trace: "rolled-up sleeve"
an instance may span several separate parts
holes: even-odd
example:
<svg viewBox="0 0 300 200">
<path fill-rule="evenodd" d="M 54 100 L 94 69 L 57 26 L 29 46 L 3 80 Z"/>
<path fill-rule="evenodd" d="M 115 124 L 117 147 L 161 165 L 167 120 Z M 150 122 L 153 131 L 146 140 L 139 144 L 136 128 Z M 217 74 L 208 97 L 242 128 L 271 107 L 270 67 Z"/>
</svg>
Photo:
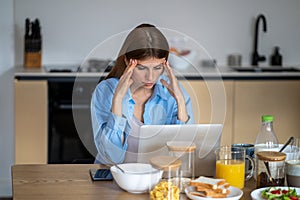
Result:
<svg viewBox="0 0 300 200">
<path fill-rule="evenodd" d="M 94 138 L 94 142 L 98 152 L 97 161 L 104 164 L 111 163 L 109 160 L 112 160 L 113 162 L 120 163 L 124 161 L 125 154 L 127 147 L 126 142 L 128 135 L 124 131 L 127 125 L 127 119 L 116 115 L 111 112 L 111 105 L 113 93 L 113 88 L 108 84 L 104 82 L 103 84 L 100 83 L 96 88 L 93 94 L 91 102 L 91 113 L 92 123 Z"/>
</svg>

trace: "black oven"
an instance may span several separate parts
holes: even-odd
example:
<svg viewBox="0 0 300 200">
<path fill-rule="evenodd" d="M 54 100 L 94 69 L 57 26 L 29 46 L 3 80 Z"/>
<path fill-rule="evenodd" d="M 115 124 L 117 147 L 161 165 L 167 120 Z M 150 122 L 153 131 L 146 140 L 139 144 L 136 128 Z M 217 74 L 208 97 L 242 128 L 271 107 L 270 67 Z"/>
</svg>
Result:
<svg viewBox="0 0 300 200">
<path fill-rule="evenodd" d="M 85 78 L 63 77 L 64 78 L 57 77 L 48 79 L 48 94 L 49 98 L 48 107 L 49 112 L 48 113 L 49 124 L 48 129 L 48 164 L 55 164 L 88 163 L 94 163 L 94 158 L 97 152 L 93 140 L 93 136 L 90 111 L 90 103 L 92 94 L 95 87 L 99 81 L 99 78 Z"/>
</svg>

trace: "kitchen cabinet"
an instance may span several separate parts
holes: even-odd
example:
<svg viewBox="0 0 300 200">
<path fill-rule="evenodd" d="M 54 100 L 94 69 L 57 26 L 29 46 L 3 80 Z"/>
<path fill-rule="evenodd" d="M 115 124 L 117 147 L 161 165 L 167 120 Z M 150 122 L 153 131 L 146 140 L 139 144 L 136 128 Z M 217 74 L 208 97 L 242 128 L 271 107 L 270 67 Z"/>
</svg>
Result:
<svg viewBox="0 0 300 200">
<path fill-rule="evenodd" d="M 47 102 L 48 101 L 47 94 L 47 80 L 29 81 L 23 81 L 15 80 L 14 84 L 14 88 L 15 102 L 14 101 L 15 109 L 15 164 L 47 164 Z"/>
<path fill-rule="evenodd" d="M 231 144 L 233 136 L 232 135 L 233 132 L 232 128 L 233 118 L 233 110 L 234 80 L 227 80 L 223 81 L 217 80 L 189 80 L 187 81 L 181 81 L 183 86 L 191 96 L 193 108 L 195 119 L 195 123 L 219 123 L 223 124 L 223 131 L 221 140 L 221 144 Z"/>
<path fill-rule="evenodd" d="M 290 136 L 300 137 L 300 125 L 299 121 L 300 111 L 300 80 L 253 80 L 247 81 L 235 81 L 234 94 L 234 98 L 233 133 L 233 142 L 246 142 L 254 143 L 261 125 L 261 115 L 266 114 L 274 115 L 274 130 L 280 143 L 284 143 Z"/>
<path fill-rule="evenodd" d="M 187 80 L 179 80 L 191 97 L 193 109 L 196 123 L 223 123 L 223 131 L 221 141 L 221 145 L 236 143 L 254 143 L 257 134 L 261 125 L 261 115 L 266 114 L 274 115 L 275 118 L 274 125 L 275 132 L 281 144 L 284 142 L 292 135 L 300 138 L 300 125 L 299 121 L 300 109 L 300 80 L 278 80 L 267 79 L 263 80 L 255 79 L 227 79 L 223 80 L 217 79 L 191 79 Z M 48 79 L 26 80 L 21 80 L 15 79 L 15 164 L 42 163 L 47 163 L 48 153 L 48 83 Z"/>
<path fill-rule="evenodd" d="M 300 108 L 299 104 L 300 100 L 300 80 L 223 80 L 223 87 L 221 81 L 188 80 L 190 81 L 180 81 L 191 96 L 193 104 L 193 109 L 195 117 L 195 122 L 200 123 L 224 123 L 221 145 L 236 143 L 254 143 L 257 134 L 261 125 L 261 116 L 264 114 L 270 114 L 275 116 L 274 127 L 275 131 L 280 143 L 284 143 L 290 136 L 300 137 L 300 124 L 299 122 Z M 225 90 L 222 93 L 222 87 Z"/>
</svg>

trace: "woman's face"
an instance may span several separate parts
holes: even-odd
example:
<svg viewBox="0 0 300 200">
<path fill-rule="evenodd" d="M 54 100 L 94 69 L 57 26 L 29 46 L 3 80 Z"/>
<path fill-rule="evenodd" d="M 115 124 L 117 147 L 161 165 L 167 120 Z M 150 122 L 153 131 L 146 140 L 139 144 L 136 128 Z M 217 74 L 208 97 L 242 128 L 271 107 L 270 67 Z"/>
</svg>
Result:
<svg viewBox="0 0 300 200">
<path fill-rule="evenodd" d="M 137 66 L 134 68 L 132 76 L 133 84 L 136 88 L 142 87 L 146 89 L 152 89 L 161 74 L 163 73 L 164 69 L 164 65 L 166 61 L 165 58 L 160 59 L 156 58 L 148 58 L 150 59 L 141 60 L 137 60 Z"/>
</svg>

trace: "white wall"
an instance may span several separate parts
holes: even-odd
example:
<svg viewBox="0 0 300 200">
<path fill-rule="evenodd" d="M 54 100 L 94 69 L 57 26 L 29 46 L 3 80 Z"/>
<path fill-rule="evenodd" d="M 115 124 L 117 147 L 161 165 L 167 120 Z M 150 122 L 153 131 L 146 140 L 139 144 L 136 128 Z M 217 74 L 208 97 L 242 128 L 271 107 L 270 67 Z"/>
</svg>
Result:
<svg viewBox="0 0 300 200">
<path fill-rule="evenodd" d="M 89 52 L 100 42 L 112 35 L 132 28 L 142 22 L 150 22 L 160 27 L 173 29 L 186 34 L 194 39 L 205 47 L 212 57 L 217 59 L 219 65 L 225 65 L 228 54 L 238 52 L 242 53 L 244 65 L 248 65 L 253 44 L 254 18 L 260 13 L 264 13 L 267 19 L 268 31 L 265 35 L 260 32 L 259 53 L 269 56 L 273 51 L 275 45 L 280 45 L 284 64 L 300 65 L 300 20 L 300 0 L 250 0 L 189 0 L 185 1 L 179 0 L 153 0 L 149 1 L 133 0 L 121 1 L 109 0 L 15 0 L 16 46 L 16 64 L 23 64 L 23 39 L 25 18 L 29 17 L 33 19 L 37 17 L 41 20 L 43 39 L 43 64 L 80 63 Z"/>
<path fill-rule="evenodd" d="M 11 177 L 10 168 L 14 161 L 14 149 L 13 112 L 13 77 L 14 55 L 14 51 L 13 12 L 13 0 L 0 0 L 0 196 L 11 196 Z"/>
</svg>

